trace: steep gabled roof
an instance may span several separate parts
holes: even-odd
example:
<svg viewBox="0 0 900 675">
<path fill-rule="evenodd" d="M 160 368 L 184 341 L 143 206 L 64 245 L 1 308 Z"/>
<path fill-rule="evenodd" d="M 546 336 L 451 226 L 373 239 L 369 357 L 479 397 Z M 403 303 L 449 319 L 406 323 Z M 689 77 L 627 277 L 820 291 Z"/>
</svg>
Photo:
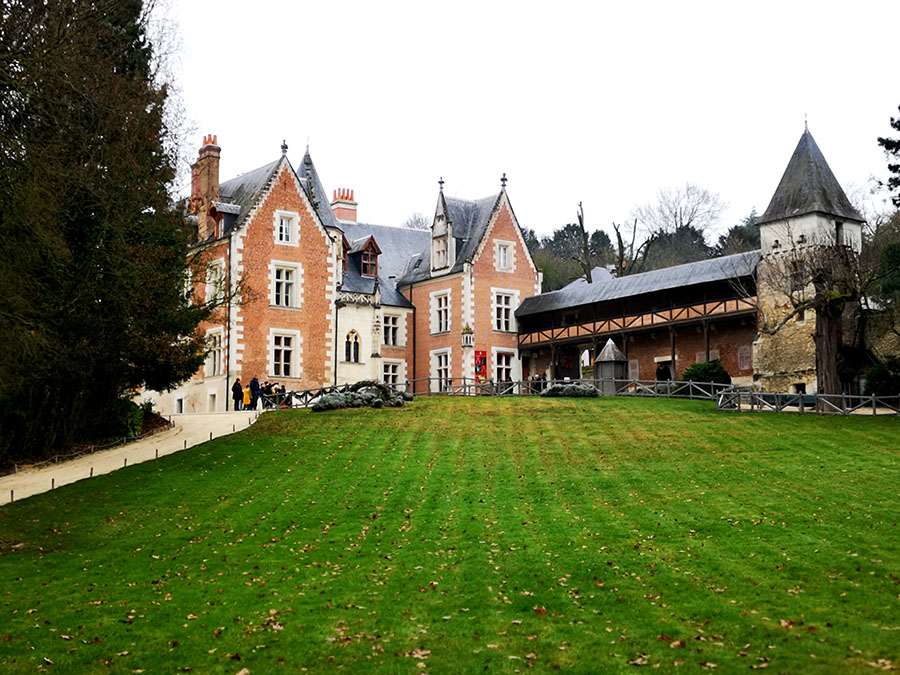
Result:
<svg viewBox="0 0 900 675">
<path fill-rule="evenodd" d="M 859 213 L 852 205 L 835 177 L 809 131 L 805 130 L 791 158 L 768 207 L 757 224 L 762 224 L 812 213 L 820 213 L 848 220 L 861 222 L 864 220 Z"/>
<path fill-rule="evenodd" d="M 578 306 L 698 284 L 735 279 L 752 275 L 761 257 L 761 252 L 757 250 L 685 264 L 617 278 L 590 284 L 585 283 L 578 285 L 571 284 L 563 289 L 526 298 L 515 312 L 517 318 L 554 310 L 573 308 Z"/>
<path fill-rule="evenodd" d="M 451 224 L 453 236 L 456 244 L 455 263 L 450 269 L 440 271 L 439 275 L 451 274 L 462 270 L 464 264 L 473 260 L 493 214 L 500 204 L 503 192 L 496 195 L 477 200 L 466 200 L 439 195 L 439 208 L 443 201 L 446 216 Z M 410 259 L 405 273 L 399 283 L 406 284 L 431 278 L 430 246 L 426 246 Z"/>
<path fill-rule="evenodd" d="M 239 213 L 235 222 L 235 227 L 240 226 L 256 202 L 260 194 L 265 188 L 276 173 L 282 161 L 288 161 L 283 157 L 275 161 L 222 183 L 219 188 L 221 202 L 233 204 L 239 207 Z"/>
<path fill-rule="evenodd" d="M 308 148 L 298 168 L 297 174 L 303 184 L 307 186 L 311 183 L 313 196 L 314 196 L 317 208 L 317 212 L 323 225 L 327 227 L 341 228 L 332 210 L 330 201 L 326 193 L 313 163 Z M 309 175 L 311 180 L 306 180 Z"/>
</svg>

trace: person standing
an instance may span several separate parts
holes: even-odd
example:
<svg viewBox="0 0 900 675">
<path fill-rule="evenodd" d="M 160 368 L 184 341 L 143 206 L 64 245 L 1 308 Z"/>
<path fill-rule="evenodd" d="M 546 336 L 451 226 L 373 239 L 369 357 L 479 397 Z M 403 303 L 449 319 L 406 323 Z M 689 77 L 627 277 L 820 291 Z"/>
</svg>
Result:
<svg viewBox="0 0 900 675">
<path fill-rule="evenodd" d="M 249 385 L 250 389 L 250 410 L 256 410 L 257 408 L 258 401 L 260 394 L 260 384 L 257 378 L 254 376 L 251 380 Z"/>
<path fill-rule="evenodd" d="M 232 396 L 234 403 L 234 410 L 238 411 L 242 409 L 243 395 L 243 388 L 240 382 L 240 378 L 236 378 L 234 383 L 231 388 Z"/>
</svg>

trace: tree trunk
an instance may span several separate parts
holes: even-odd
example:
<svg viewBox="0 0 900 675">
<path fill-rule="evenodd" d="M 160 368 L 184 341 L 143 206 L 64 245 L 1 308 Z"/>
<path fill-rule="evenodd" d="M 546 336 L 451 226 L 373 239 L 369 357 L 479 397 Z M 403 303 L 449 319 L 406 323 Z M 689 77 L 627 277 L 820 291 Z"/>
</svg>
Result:
<svg viewBox="0 0 900 675">
<path fill-rule="evenodd" d="M 818 390 L 818 394 L 841 394 L 841 386 L 837 364 L 837 330 L 840 324 L 840 315 L 834 316 L 827 308 L 816 313 L 816 326 L 814 336 L 816 373 Z"/>
</svg>

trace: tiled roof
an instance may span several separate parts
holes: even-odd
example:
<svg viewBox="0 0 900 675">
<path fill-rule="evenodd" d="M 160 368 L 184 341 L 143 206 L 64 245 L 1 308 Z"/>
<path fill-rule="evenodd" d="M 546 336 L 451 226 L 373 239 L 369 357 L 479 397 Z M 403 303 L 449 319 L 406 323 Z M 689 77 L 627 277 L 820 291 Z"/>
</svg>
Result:
<svg viewBox="0 0 900 675">
<path fill-rule="evenodd" d="M 759 250 L 690 263 L 590 284 L 571 284 L 563 289 L 526 298 L 515 312 L 517 318 L 549 311 L 568 308 L 692 285 L 738 278 L 752 275 L 761 257 Z"/>
</svg>

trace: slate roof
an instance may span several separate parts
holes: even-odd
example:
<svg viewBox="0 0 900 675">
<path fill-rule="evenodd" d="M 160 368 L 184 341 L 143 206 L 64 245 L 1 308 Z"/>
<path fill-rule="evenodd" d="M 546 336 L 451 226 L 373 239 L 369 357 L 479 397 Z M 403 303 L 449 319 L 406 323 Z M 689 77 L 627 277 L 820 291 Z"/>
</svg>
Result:
<svg viewBox="0 0 900 675">
<path fill-rule="evenodd" d="M 219 189 L 221 203 L 229 203 L 241 207 L 235 223 L 239 227 L 255 203 L 260 193 L 268 183 L 274 174 L 283 158 L 282 158 L 220 184 Z"/>
<path fill-rule="evenodd" d="M 240 205 L 236 204 L 213 200 L 212 204 L 216 209 L 220 213 L 226 214 L 239 215 L 241 210 Z"/>
<path fill-rule="evenodd" d="M 395 276 L 394 284 L 404 272 L 411 257 L 429 249 L 431 234 L 429 230 L 415 230 L 407 228 L 376 225 L 361 223 L 342 222 L 341 225 L 348 242 L 365 241 L 369 236 L 373 236 L 382 252 L 378 257 L 379 275 L 386 277 Z"/>
<path fill-rule="evenodd" d="M 610 272 L 606 269 L 598 266 L 591 269 L 591 275 L 592 283 L 601 283 L 610 281 L 614 278 Z M 575 288 L 588 285 L 586 280 L 583 276 L 577 278 L 565 286 L 562 290 Z"/>
<path fill-rule="evenodd" d="M 863 218 L 850 202 L 835 177 L 809 131 L 805 130 L 791 158 L 768 207 L 757 224 L 761 224 L 812 213 L 819 213 L 853 221 L 863 222 Z"/>
<path fill-rule="evenodd" d="M 595 362 L 626 361 L 629 359 L 622 353 L 611 338 L 609 338 L 602 350 L 595 360 Z"/>
<path fill-rule="evenodd" d="M 563 289 L 526 298 L 515 312 L 517 318 L 549 311 L 568 308 L 675 288 L 731 279 L 753 274 L 762 254 L 759 250 L 690 263 L 590 284 L 571 284 Z"/>
<path fill-rule="evenodd" d="M 401 307 L 412 307 L 412 304 L 397 290 L 397 281 L 404 271 L 411 256 L 429 248 L 430 240 L 430 231 L 416 230 L 405 228 L 358 223 L 342 222 L 341 226 L 352 248 L 358 243 L 361 247 L 372 235 L 382 252 L 378 257 L 378 279 L 382 305 Z M 360 272 L 352 261 L 348 266 L 348 271 L 343 277 L 342 289 L 349 292 L 368 293 L 374 292 L 374 279 L 361 276 Z"/>
<path fill-rule="evenodd" d="M 462 269 L 464 263 L 472 260 L 486 230 L 492 214 L 498 206 L 502 193 L 477 200 L 465 200 L 444 196 L 442 192 L 440 197 L 444 202 L 447 217 L 450 222 L 456 245 L 456 256 L 454 265 L 449 269 L 440 271 L 436 276 L 455 273 Z M 428 236 L 424 246 L 409 260 L 409 264 L 399 283 L 406 284 L 431 278 L 430 243 L 430 232 L 425 232 Z"/>
<path fill-rule="evenodd" d="M 307 176 L 311 176 L 312 189 L 317 203 L 317 211 L 321 221 L 325 227 L 331 227 L 342 229 L 342 226 L 336 218 L 331 207 L 331 203 L 323 186 L 307 149 L 297 171 L 297 174 L 305 185 L 308 185 Z"/>
</svg>

